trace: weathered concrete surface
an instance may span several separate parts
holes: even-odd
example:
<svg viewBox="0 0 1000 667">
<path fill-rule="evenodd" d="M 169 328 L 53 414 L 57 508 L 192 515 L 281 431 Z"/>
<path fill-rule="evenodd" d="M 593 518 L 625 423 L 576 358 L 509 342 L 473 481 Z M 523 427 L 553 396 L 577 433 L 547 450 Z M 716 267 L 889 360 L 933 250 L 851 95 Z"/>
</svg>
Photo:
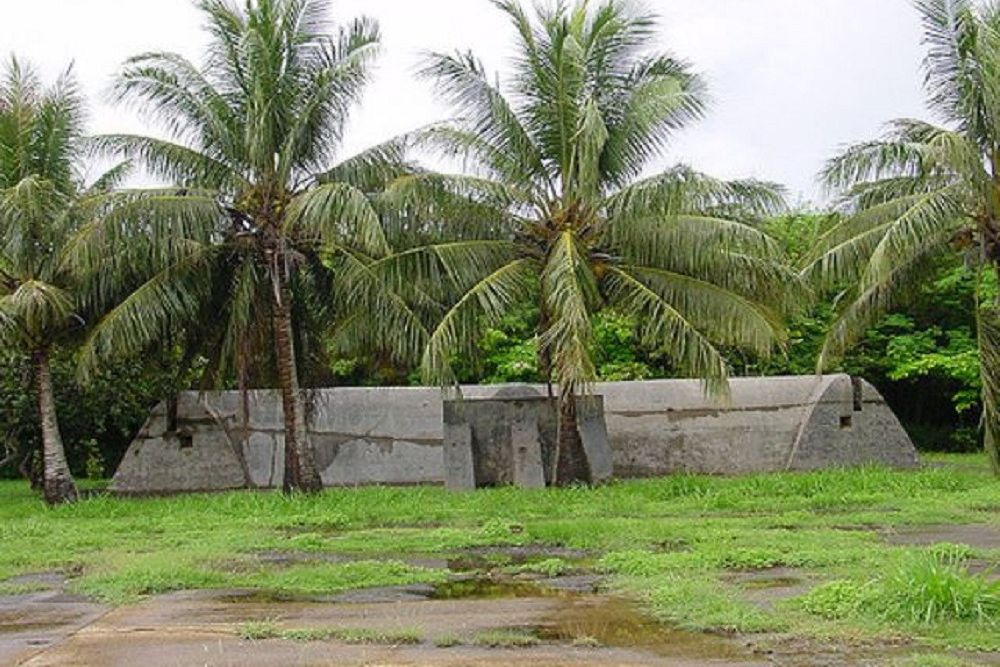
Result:
<svg viewBox="0 0 1000 667">
<path fill-rule="evenodd" d="M 19 664 L 61 642 L 107 613 L 109 608 L 78 596 L 67 594 L 64 589 L 65 579 L 60 573 L 21 576 L 5 583 L 39 586 L 40 590 L 19 595 L 0 595 L 0 665 L 14 665 Z"/>
<path fill-rule="evenodd" d="M 916 450 L 900 423 L 875 388 L 863 380 L 854 381 L 845 375 L 733 379 L 729 404 L 719 404 L 705 398 L 699 381 L 679 380 L 601 385 L 599 391 L 604 397 L 609 432 L 615 454 L 615 475 L 622 477 L 643 477 L 682 472 L 729 474 L 787 470 L 805 471 L 838 466 L 881 464 L 908 469 L 919 464 Z"/>
<path fill-rule="evenodd" d="M 788 470 L 802 470 L 876 463 L 905 468 L 917 465 L 917 454 L 908 436 L 876 390 L 864 381 L 854 382 L 847 375 L 732 379 L 730 402 L 720 403 L 705 397 L 700 381 L 679 380 L 598 384 L 593 392 L 603 397 L 615 477 L 647 477 L 682 472 L 728 474 Z M 137 437 L 116 474 L 111 488 L 124 494 L 233 489 L 245 485 L 237 450 L 245 453 L 253 487 L 279 487 L 282 481 L 283 440 L 280 402 L 276 392 L 261 391 L 250 393 L 248 437 L 244 439 L 237 392 L 180 395 L 178 434 L 167 434 L 166 406 L 158 407 Z M 324 481 L 329 485 L 380 484 L 443 484 L 447 478 L 443 446 L 443 393 L 436 388 L 341 388 L 312 391 L 309 427 Z M 462 388 L 465 399 L 489 398 L 525 390 L 499 386 Z M 532 387 L 533 391 L 544 396 L 545 387 Z M 526 460 L 520 474 L 531 474 Z"/>
<path fill-rule="evenodd" d="M 519 394 L 505 391 L 493 398 L 448 400 L 443 405 L 444 459 L 447 486 L 455 491 L 492 486 L 513 485 L 525 488 L 541 488 L 554 483 L 553 476 L 556 466 L 558 431 L 558 403 L 528 387 Z M 598 395 L 577 398 L 577 425 L 582 446 L 582 460 L 567 479 L 601 483 L 609 480 L 613 473 L 613 460 L 604 415 L 603 398 Z"/>
<path fill-rule="evenodd" d="M 116 609 L 59 644 L 38 652 L 22 664 L 28 667 L 83 665 L 95 667 L 205 665 L 224 667 L 288 665 L 386 665 L 486 667 L 517 665 L 547 667 L 586 665 L 627 667 L 725 665 L 768 665 L 737 639 L 677 631 L 657 625 L 661 639 L 655 642 L 636 641 L 623 633 L 623 640 L 596 647 L 573 646 L 570 638 L 586 634 L 600 636 L 612 611 L 628 622 L 634 620 L 620 611 L 631 607 L 608 598 L 580 599 L 556 596 L 509 599 L 419 601 L 344 604 L 259 602 L 229 593 L 200 591 L 169 594 L 136 605 Z M 418 631 L 422 642 L 412 645 L 350 645 L 334 641 L 298 642 L 283 640 L 246 641 L 238 638 L 240 624 L 250 621 L 274 621 L 284 628 L 359 629 L 389 632 L 404 630 Z M 471 644 L 478 633 L 502 630 L 532 631 L 537 629 L 567 636 L 520 649 L 478 647 Z M 444 636 L 457 637 L 463 645 L 437 648 L 432 640 Z"/>
</svg>

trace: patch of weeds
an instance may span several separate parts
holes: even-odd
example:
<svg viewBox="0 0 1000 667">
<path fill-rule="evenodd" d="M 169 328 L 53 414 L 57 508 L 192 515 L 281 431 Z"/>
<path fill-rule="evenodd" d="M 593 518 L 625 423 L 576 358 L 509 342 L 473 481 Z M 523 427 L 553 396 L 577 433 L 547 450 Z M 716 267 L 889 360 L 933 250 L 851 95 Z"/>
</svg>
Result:
<svg viewBox="0 0 1000 667">
<path fill-rule="evenodd" d="M 972 621 L 989 623 L 1000 621 L 1000 582 L 990 582 L 983 576 L 970 574 L 953 552 L 949 555 L 939 551 L 914 556 L 906 561 L 883 582 L 877 603 L 882 616 L 890 620 L 928 624 L 947 620 Z"/>
<path fill-rule="evenodd" d="M 308 532 L 295 535 L 287 539 L 285 543 L 287 549 L 307 551 L 320 550 L 326 548 L 329 544 L 327 536 L 314 532 Z"/>
<path fill-rule="evenodd" d="M 490 648 L 524 648 L 536 646 L 540 643 L 539 637 L 533 633 L 528 631 L 515 629 L 503 629 L 501 630 L 492 630 L 479 633 L 472 640 L 473 645 Z"/>
<path fill-rule="evenodd" d="M 346 644 L 397 645 L 421 643 L 422 639 L 420 631 L 415 629 L 405 629 L 389 631 L 360 628 L 344 629 L 308 628 L 304 629 L 292 629 L 282 632 L 282 638 L 292 641 L 308 642 L 319 641 L 338 641 Z"/>
<path fill-rule="evenodd" d="M 237 630 L 237 634 L 241 639 L 251 641 L 257 641 L 277 638 L 281 637 L 282 630 L 275 621 L 266 620 L 262 621 L 249 621 L 241 624 Z"/>
<path fill-rule="evenodd" d="M 50 590 L 51 586 L 43 582 L 23 582 L 19 583 L 13 582 L 0 582 L 0 596 L 16 596 L 29 594 L 43 591 Z"/>
<path fill-rule="evenodd" d="M 524 525 L 515 521 L 506 519 L 494 518 L 484 523 L 480 530 L 481 535 L 486 538 L 492 540 L 498 540 L 505 543 L 510 542 L 513 537 L 524 534 Z"/>
<path fill-rule="evenodd" d="M 572 646 L 580 648 L 598 648 L 602 646 L 602 643 L 597 638 L 587 635 L 589 636 L 583 636 L 575 637 L 572 642 Z"/>
<path fill-rule="evenodd" d="M 597 568 L 602 572 L 633 577 L 651 577 L 686 568 L 702 568 L 704 564 L 701 558 L 694 553 L 684 552 L 654 553 L 648 551 L 631 550 L 627 551 L 614 551 L 606 554 L 597 561 Z"/>
<path fill-rule="evenodd" d="M 778 618 L 741 599 L 723 583 L 710 577 L 673 574 L 650 579 L 640 579 L 626 584 L 626 589 L 645 595 L 651 610 L 657 618 L 687 630 L 704 631 L 719 631 L 751 633 L 782 630 L 785 626 Z"/>
<path fill-rule="evenodd" d="M 133 555 L 127 558 L 125 563 L 105 563 L 106 570 L 86 575 L 72 585 L 72 589 L 110 604 L 124 604 L 133 602 L 142 596 L 160 594 L 180 590 L 189 590 L 221 588 L 231 583 L 232 573 L 215 572 L 204 568 L 193 559 L 185 561 L 164 553 L 158 553 L 139 556 Z"/>
<path fill-rule="evenodd" d="M 560 558 L 551 558 L 529 563 L 510 568 L 509 572 L 513 574 L 540 574 L 552 578 L 560 576 L 570 572 L 573 568 L 568 562 Z"/>
<path fill-rule="evenodd" d="M 856 616 L 860 611 L 866 598 L 871 597 L 870 585 L 844 580 L 837 580 L 820 585 L 799 599 L 800 606 L 809 613 L 828 619 L 841 619 Z"/>
<path fill-rule="evenodd" d="M 727 569 L 740 570 L 764 570 L 792 564 L 786 554 L 774 549 L 760 548 L 734 548 L 723 555 L 719 560 L 720 566 Z"/>
<path fill-rule="evenodd" d="M 328 594 L 357 589 L 425 583 L 436 583 L 446 581 L 447 571 L 412 566 L 398 561 L 355 561 L 342 563 L 317 563 L 291 567 L 241 578 L 238 586 L 303 594 Z"/>
<path fill-rule="evenodd" d="M 841 580 L 828 583 L 815 589 L 801 599 L 802 606 L 809 612 L 826 618 L 839 619 L 849 618 L 860 614 L 892 622 L 927 625 L 950 621 L 968 621 L 988 624 L 1000 621 L 1000 582 L 991 582 L 983 576 L 971 574 L 961 565 L 964 551 L 955 549 L 938 547 L 906 557 L 895 570 L 881 578 L 862 583 Z"/>
<path fill-rule="evenodd" d="M 283 629 L 272 621 L 253 621 L 242 624 L 237 631 L 238 636 L 245 640 L 258 640 L 277 639 L 300 642 L 337 641 L 348 644 L 380 644 L 389 645 L 418 644 L 423 640 L 420 631 L 415 629 L 404 629 L 389 631 L 360 628 L 299 628 Z"/>
<path fill-rule="evenodd" d="M 944 562 L 955 564 L 966 561 L 973 556 L 973 550 L 968 544 L 941 543 L 932 545 L 928 549 L 928 553 Z"/>
<path fill-rule="evenodd" d="M 449 648 L 457 646 L 461 644 L 461 640 L 456 634 L 444 634 L 434 638 L 433 643 L 436 648 Z"/>
</svg>

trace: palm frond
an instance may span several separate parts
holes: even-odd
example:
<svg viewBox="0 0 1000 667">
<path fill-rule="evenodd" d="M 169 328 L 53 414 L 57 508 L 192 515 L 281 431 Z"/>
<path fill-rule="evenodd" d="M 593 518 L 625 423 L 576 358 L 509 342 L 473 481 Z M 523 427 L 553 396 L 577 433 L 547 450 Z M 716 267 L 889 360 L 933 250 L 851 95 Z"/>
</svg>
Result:
<svg viewBox="0 0 1000 667">
<path fill-rule="evenodd" d="M 738 347 L 752 352 L 760 358 L 767 358 L 788 339 L 779 314 L 737 293 L 709 282 L 653 267 L 621 266 L 621 270 L 656 293 L 709 339 L 719 344 Z"/>
<path fill-rule="evenodd" d="M 484 278 L 464 293 L 460 300 L 443 316 L 431 334 L 424 349 L 421 367 L 425 382 L 445 385 L 455 383 L 455 378 L 451 363 L 455 355 L 463 351 L 471 353 L 480 333 L 487 327 L 498 323 L 511 306 L 527 296 L 537 274 L 532 261 L 527 259 L 518 259 L 503 266 Z"/>
<path fill-rule="evenodd" d="M 297 233 L 314 236 L 324 243 L 358 242 L 364 250 L 381 255 L 388 252 L 389 248 L 379 216 L 365 193 L 344 182 L 328 182 L 317 186 L 296 197 L 289 208 L 285 222 L 286 229 Z"/>
<path fill-rule="evenodd" d="M 572 233 L 565 232 L 560 235 L 544 265 L 541 277 L 542 298 L 549 316 L 549 327 L 541 332 L 540 345 L 550 351 L 555 379 L 564 393 L 575 391 L 577 387 L 585 387 L 596 380 L 596 373 L 591 352 L 593 335 L 591 316 L 598 308 L 599 295 L 597 281 L 592 269 Z"/>
<path fill-rule="evenodd" d="M 661 346 L 681 368 L 704 380 L 708 393 L 721 398 L 727 398 L 729 394 L 728 378 L 729 373 L 725 358 L 696 327 L 655 291 L 622 270 L 613 267 L 605 279 L 609 301 L 627 312 L 637 314 L 642 340 L 648 344 Z"/>
</svg>

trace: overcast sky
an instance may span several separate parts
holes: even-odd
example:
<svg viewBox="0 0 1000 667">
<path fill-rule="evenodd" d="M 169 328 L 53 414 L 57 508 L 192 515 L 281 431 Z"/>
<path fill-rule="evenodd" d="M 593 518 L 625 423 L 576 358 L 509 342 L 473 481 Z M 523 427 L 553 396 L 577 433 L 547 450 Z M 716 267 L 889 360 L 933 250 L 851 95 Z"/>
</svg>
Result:
<svg viewBox="0 0 1000 667">
<path fill-rule="evenodd" d="M 686 162 L 720 177 L 757 177 L 785 183 L 794 199 L 816 199 L 815 173 L 841 144 L 873 137 L 888 119 L 903 116 L 927 117 L 920 88 L 920 25 L 909 0 L 650 0 L 646 4 L 662 18 L 661 47 L 694 63 L 709 81 L 714 104 L 708 118 L 679 136 L 664 164 Z M 111 76 L 126 57 L 148 50 L 173 50 L 197 60 L 202 50 L 201 18 L 190 0 L 1 0 L 0 52 L 12 52 L 36 64 L 49 77 L 71 61 L 92 99 L 92 129 L 99 133 L 143 128 L 133 114 L 101 102 Z M 448 111 L 436 103 L 425 82 L 414 81 L 413 71 L 423 50 L 474 49 L 490 68 L 503 70 L 513 36 L 504 18 L 485 0 L 334 0 L 334 19 L 342 20 L 364 13 L 381 21 L 385 47 L 375 81 L 353 121 L 345 150 L 350 152 L 446 116 Z"/>
</svg>

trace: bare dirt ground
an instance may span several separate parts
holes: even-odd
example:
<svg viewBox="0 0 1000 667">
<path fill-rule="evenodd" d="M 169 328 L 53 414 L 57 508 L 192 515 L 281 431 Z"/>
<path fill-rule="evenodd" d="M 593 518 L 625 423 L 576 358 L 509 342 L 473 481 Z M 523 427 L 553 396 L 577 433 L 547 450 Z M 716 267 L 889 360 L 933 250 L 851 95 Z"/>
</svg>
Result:
<svg viewBox="0 0 1000 667">
<path fill-rule="evenodd" d="M 930 545 L 942 543 L 964 544 L 977 549 L 995 549 L 1000 550 L 1000 527 L 988 524 L 972 524 L 970 525 L 950 525 L 928 526 L 906 529 L 890 533 L 883 533 L 884 537 L 890 544 L 901 545 Z"/>
</svg>

